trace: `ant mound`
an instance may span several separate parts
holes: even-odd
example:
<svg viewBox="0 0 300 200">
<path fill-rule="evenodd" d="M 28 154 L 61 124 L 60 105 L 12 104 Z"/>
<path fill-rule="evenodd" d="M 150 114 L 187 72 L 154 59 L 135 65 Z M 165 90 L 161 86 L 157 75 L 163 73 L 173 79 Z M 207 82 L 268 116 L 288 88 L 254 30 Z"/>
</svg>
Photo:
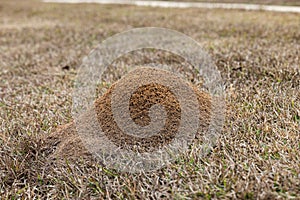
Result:
<svg viewBox="0 0 300 200">
<path fill-rule="evenodd" d="M 192 91 L 196 98 L 195 106 L 191 109 L 199 109 L 199 121 L 197 133 L 193 139 L 203 141 L 203 137 L 209 126 L 211 116 L 211 98 L 209 94 L 200 90 L 195 86 L 183 80 L 179 77 L 168 71 L 152 68 L 137 68 L 129 73 L 111 86 L 103 95 L 95 100 L 94 104 L 94 108 L 89 109 L 82 117 L 82 123 L 86 124 L 85 128 L 78 128 L 78 123 L 73 122 L 59 127 L 58 129 L 43 140 L 47 150 L 47 154 L 51 160 L 62 160 L 64 159 L 75 160 L 79 158 L 92 158 L 92 153 L 85 147 L 86 142 L 82 140 L 90 137 L 91 143 L 94 142 L 88 131 L 90 126 L 94 126 L 91 121 L 97 121 L 96 125 L 104 136 L 112 143 L 119 148 L 142 153 L 155 151 L 172 142 L 178 132 L 182 118 L 182 102 L 174 92 L 165 84 L 160 84 L 169 82 L 174 83 L 176 88 L 180 87 L 184 84 L 187 89 Z M 146 127 L 152 125 L 161 128 L 152 135 L 148 135 L 142 137 L 124 132 L 124 130 L 135 130 L 130 127 L 120 128 L 114 114 L 117 109 L 120 119 L 130 118 L 136 127 Z M 125 101 L 126 93 L 124 96 L 124 90 L 129 96 L 129 101 Z M 85 134 L 78 134 L 79 129 L 81 131 L 87 130 Z M 112 105 L 116 102 L 120 103 L 117 107 Z M 190 101 L 189 96 L 185 96 L 186 101 Z M 155 109 L 158 105 L 164 109 Z M 127 92 L 126 88 L 134 88 Z M 91 117 L 96 119 L 90 121 Z M 123 114 L 127 111 L 127 115 Z"/>
</svg>

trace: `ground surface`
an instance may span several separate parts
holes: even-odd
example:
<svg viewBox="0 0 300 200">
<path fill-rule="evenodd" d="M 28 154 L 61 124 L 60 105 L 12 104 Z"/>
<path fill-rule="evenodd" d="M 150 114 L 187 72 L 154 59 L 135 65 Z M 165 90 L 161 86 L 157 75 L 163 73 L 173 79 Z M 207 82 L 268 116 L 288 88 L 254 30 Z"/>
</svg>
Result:
<svg viewBox="0 0 300 200">
<path fill-rule="evenodd" d="M 180 1 L 193 2 L 204 2 L 221 3 L 241 3 L 258 4 L 275 5 L 282 5 L 295 6 L 299 6 L 300 4 L 300 2 L 297 0 L 205 0 L 182 0 Z M 169 1 L 175 1 L 173 0 L 166 0 Z"/>
<path fill-rule="evenodd" d="M 136 199 L 144 197 L 186 199 L 197 198 L 258 198 L 265 199 L 300 197 L 300 92 L 300 43 L 300 14 L 295 14 L 264 12 L 250 12 L 234 10 L 180 9 L 164 9 L 127 6 L 42 4 L 37 1 L 4 1 L 0 3 L 0 160 L 0 197 L 10 199 L 21 197 L 28 198 L 37 197 L 58 199 L 103 197 Z M 116 33 L 136 27 L 155 26 L 175 29 L 188 35 L 199 41 L 214 59 L 226 84 L 227 104 L 226 120 L 223 133 L 213 151 L 205 157 L 200 157 L 199 149 L 194 148 L 187 154 L 181 156 L 174 164 L 154 173 L 129 174 L 116 172 L 102 167 L 92 160 L 79 159 L 58 164 L 45 165 L 48 158 L 45 150 L 43 138 L 54 131 L 58 126 L 72 121 L 71 114 L 71 92 L 76 73 L 76 68 L 84 56 L 102 40 Z"/>
</svg>

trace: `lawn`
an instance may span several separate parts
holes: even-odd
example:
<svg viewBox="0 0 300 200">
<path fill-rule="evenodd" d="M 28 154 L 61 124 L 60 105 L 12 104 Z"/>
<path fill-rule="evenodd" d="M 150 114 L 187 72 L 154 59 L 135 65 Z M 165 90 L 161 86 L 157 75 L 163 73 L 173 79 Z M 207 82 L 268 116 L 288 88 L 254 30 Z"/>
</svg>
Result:
<svg viewBox="0 0 300 200">
<path fill-rule="evenodd" d="M 205 0 L 182 0 L 180 1 L 191 2 L 202 2 L 219 3 L 239 3 L 256 4 L 273 5 L 278 5 L 295 6 L 299 6 L 300 4 L 300 2 L 297 0 Z M 165 0 L 168 1 L 175 1 L 173 0 Z"/>
<path fill-rule="evenodd" d="M 300 14 L 216 9 L 175 9 L 93 4 L 47 4 L 32 0 L 19 1 L 15 0 L 1 0 L 0 5 L 0 166 L 0 195 L 2 199 L 31 198 L 74 199 L 79 198 L 152 199 L 222 199 L 226 198 L 255 199 L 300 198 L 300 23 Z M 123 173 L 101 166 L 96 160 L 85 156 L 57 161 L 48 159 L 51 148 L 46 138 L 62 125 L 72 122 L 72 87 L 82 59 L 103 40 L 110 36 L 133 28 L 150 26 L 169 28 L 183 33 L 197 40 L 211 56 L 220 71 L 226 87 L 226 117 L 222 134 L 211 152 L 203 158 L 196 143 L 188 153 L 180 155 L 174 163 L 156 172 L 147 172 L 135 174 Z"/>
</svg>

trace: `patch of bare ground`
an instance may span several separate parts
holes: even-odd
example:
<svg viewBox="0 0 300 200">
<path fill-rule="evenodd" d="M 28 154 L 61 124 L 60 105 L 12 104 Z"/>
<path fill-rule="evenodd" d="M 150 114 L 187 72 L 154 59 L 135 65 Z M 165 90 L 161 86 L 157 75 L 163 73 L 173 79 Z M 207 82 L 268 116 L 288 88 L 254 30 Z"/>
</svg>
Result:
<svg viewBox="0 0 300 200">
<path fill-rule="evenodd" d="M 179 77 L 170 75 L 167 71 L 150 68 L 142 68 L 131 71 L 127 76 L 127 82 L 122 79 L 113 85 L 100 97 L 94 103 L 95 108 L 87 111 L 91 113 L 84 113 L 81 118 L 87 118 L 82 121 L 90 122 L 89 118 L 92 117 L 95 111 L 99 127 L 106 136 L 116 147 L 141 153 L 154 151 L 173 141 L 180 126 L 181 116 L 181 109 L 179 101 L 169 88 L 160 84 L 147 84 L 137 89 L 132 96 L 129 103 L 130 115 L 133 121 L 137 124 L 141 126 L 149 125 L 151 121 L 149 114 L 150 109 L 154 104 L 159 104 L 164 106 L 167 114 L 167 118 L 164 126 L 158 133 L 150 137 L 144 138 L 136 137 L 122 131 L 114 119 L 111 103 L 112 99 L 112 93 L 117 84 L 121 84 L 126 86 L 130 85 L 128 81 L 135 83 L 138 81 L 143 82 L 149 80 L 149 75 L 152 74 L 158 79 L 173 81 L 178 81 Z M 45 143 L 45 151 L 49 152 L 49 158 L 58 159 L 75 159 L 81 157 L 91 157 L 91 155 L 80 141 L 82 137 L 89 138 L 88 133 L 82 133 L 81 138 L 77 132 L 75 123 L 73 122 L 64 126 L 44 139 Z M 200 125 L 198 133 L 195 137 L 199 140 L 203 141 L 203 135 L 207 130 L 209 125 L 210 119 L 211 100 L 208 94 L 200 91 L 196 87 L 191 85 L 191 88 L 197 96 L 197 102 L 200 113 L 199 118 Z M 188 84 L 183 81 L 179 81 L 180 84 Z M 122 100 L 121 95 L 117 98 Z"/>
</svg>

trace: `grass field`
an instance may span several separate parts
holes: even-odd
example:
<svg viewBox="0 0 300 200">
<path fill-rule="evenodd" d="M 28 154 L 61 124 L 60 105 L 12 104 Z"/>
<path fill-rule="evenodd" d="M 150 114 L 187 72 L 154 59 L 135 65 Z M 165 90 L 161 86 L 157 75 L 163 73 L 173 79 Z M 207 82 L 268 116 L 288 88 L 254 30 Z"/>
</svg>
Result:
<svg viewBox="0 0 300 200">
<path fill-rule="evenodd" d="M 2 0 L 0 4 L 0 182 L 0 196 L 4 199 L 29 199 L 33 198 L 72 199 L 78 198 L 151 199 L 220 199 L 229 198 L 251 199 L 300 198 L 300 30 L 300 14 L 263 12 L 257 11 L 190 9 L 168 9 L 127 6 L 81 4 L 77 5 L 57 4 L 44 4 L 34 0 L 30 1 Z M 54 131 L 60 125 L 71 122 L 72 86 L 81 60 L 101 41 L 114 34 L 137 27 L 149 27 L 147 26 L 163 27 L 172 29 L 185 33 L 199 42 L 213 58 L 224 79 L 226 87 L 226 119 L 222 135 L 211 153 L 205 157 L 201 157 L 198 148 L 192 148 L 189 153 L 180 156 L 175 163 L 154 173 L 142 173 L 138 174 L 120 173 L 103 167 L 90 159 L 65 160 L 64 164 L 53 162 L 49 164 L 43 138 Z"/>
<path fill-rule="evenodd" d="M 180 1 L 193 2 L 203 2 L 220 3 L 241 3 L 256 4 L 273 5 L 280 5 L 295 6 L 299 6 L 300 4 L 300 2 L 297 0 L 205 0 L 182 0 Z M 169 1 L 175 1 L 173 0 L 166 0 Z"/>
</svg>

